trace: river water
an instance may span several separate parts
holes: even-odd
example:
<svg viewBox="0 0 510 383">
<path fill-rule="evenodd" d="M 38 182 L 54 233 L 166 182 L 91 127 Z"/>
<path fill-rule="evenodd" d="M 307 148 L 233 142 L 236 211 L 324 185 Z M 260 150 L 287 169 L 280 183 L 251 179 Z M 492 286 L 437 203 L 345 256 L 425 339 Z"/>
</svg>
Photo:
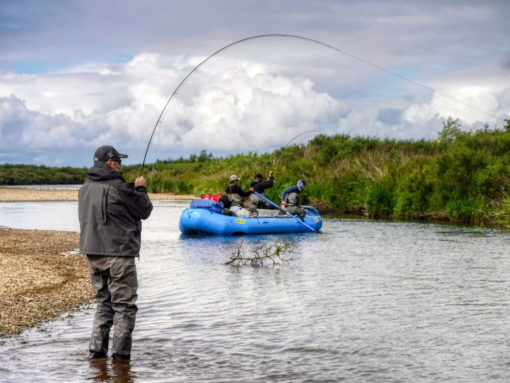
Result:
<svg viewBox="0 0 510 383">
<path fill-rule="evenodd" d="M 178 215 L 187 205 L 187 201 L 156 201 L 153 215 L 144 224 L 142 253 L 139 262 L 139 307 L 131 363 L 115 363 L 110 360 L 89 363 L 87 349 L 93 314 L 93 306 L 3 340 L 0 344 L 0 382 L 303 382 L 510 382 L 510 259 L 509 255 L 510 233 L 501 230 L 428 224 L 341 219 L 325 219 L 321 234 L 273 236 L 185 238 L 178 231 Z M 34 229 L 78 230 L 76 202 L 39 202 L 35 203 L 0 203 L 0 226 Z M 275 266 L 269 263 L 261 267 L 224 265 L 238 247 L 245 256 L 280 239 L 292 246 L 290 258 Z"/>
</svg>

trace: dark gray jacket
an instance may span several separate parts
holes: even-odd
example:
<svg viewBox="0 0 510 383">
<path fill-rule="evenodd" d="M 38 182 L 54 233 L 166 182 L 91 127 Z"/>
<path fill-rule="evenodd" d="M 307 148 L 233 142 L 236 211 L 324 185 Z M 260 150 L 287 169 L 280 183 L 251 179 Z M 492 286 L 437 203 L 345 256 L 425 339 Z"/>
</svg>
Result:
<svg viewBox="0 0 510 383">
<path fill-rule="evenodd" d="M 88 172 L 88 178 L 79 190 L 80 253 L 110 256 L 121 256 L 134 257 L 139 256 L 141 241 L 141 233 L 142 227 L 141 220 L 149 217 L 153 207 L 144 186 L 135 187 L 124 180 L 122 173 L 111 168 L 103 162 L 95 162 L 93 167 Z"/>
</svg>

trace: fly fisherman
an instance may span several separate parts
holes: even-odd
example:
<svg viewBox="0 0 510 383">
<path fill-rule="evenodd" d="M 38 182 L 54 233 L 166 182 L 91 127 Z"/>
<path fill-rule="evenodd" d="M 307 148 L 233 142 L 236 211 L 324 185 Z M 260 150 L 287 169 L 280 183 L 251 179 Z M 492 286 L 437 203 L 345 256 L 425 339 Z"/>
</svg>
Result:
<svg viewBox="0 0 510 383">
<path fill-rule="evenodd" d="M 147 219 L 150 215 L 153 207 L 147 193 L 145 179 L 141 176 L 136 179 L 134 185 L 126 183 L 120 170 L 122 157 L 127 159 L 127 155 L 121 154 L 111 146 L 100 146 L 94 154 L 94 164 L 88 172 L 87 179 L 79 191 L 80 251 L 87 255 L 90 267 L 92 284 L 96 289 L 96 299 L 97 305 L 89 348 L 89 359 L 107 358 L 110 328 L 114 326 L 113 333 L 112 358 L 118 360 L 129 360 L 132 346 L 132 332 L 134 328 L 137 310 L 136 302 L 138 284 L 135 257 L 139 257 L 141 242 L 141 219 Z"/>
</svg>

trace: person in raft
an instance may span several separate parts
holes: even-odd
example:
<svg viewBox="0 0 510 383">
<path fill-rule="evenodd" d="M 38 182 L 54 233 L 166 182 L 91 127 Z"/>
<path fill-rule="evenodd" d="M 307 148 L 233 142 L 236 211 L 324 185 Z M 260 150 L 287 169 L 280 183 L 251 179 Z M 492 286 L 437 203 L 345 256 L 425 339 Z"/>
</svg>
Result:
<svg viewBox="0 0 510 383">
<path fill-rule="evenodd" d="M 137 310 L 136 300 L 138 284 L 135 257 L 139 257 L 141 241 L 141 219 L 147 219 L 151 214 L 153 207 L 147 193 L 145 179 L 139 176 L 133 184 L 128 184 L 124 179 L 120 170 L 121 160 L 128 155 L 120 154 L 113 146 L 101 146 L 95 151 L 93 167 L 88 170 L 87 179 L 79 190 L 78 208 L 80 227 L 80 252 L 86 254 L 89 262 L 92 284 L 96 289 L 96 300 L 97 304 L 89 347 L 89 359 L 107 358 L 110 330 L 113 325 L 112 356 L 114 360 L 129 360 L 131 355 L 132 341 L 132 333 L 134 329 Z"/>
<path fill-rule="evenodd" d="M 301 193 L 306 185 L 306 180 L 299 180 L 296 185 L 290 187 L 284 190 L 281 194 L 281 199 L 282 209 L 292 214 L 301 218 L 305 217 L 306 213 L 303 207 L 301 206 L 299 198 Z"/>
<path fill-rule="evenodd" d="M 264 196 L 265 198 L 265 190 L 274 186 L 274 181 L 273 170 L 270 170 L 268 178 L 264 181 L 262 174 L 258 173 L 255 175 L 255 179 L 251 182 L 250 186 L 250 190 L 252 190 Z M 256 194 L 254 192 L 250 197 L 251 202 L 254 207 L 264 209 L 274 209 L 274 206 L 270 204 Z"/>
<path fill-rule="evenodd" d="M 226 194 L 231 205 L 229 211 L 237 215 L 242 214 L 247 212 L 241 209 L 245 207 L 248 212 L 247 216 L 255 216 L 257 213 L 256 208 L 252 206 L 243 202 L 246 197 L 249 197 L 252 192 L 252 190 L 245 192 L 239 185 L 240 178 L 234 174 L 229 177 L 229 183 L 226 189 Z"/>
</svg>

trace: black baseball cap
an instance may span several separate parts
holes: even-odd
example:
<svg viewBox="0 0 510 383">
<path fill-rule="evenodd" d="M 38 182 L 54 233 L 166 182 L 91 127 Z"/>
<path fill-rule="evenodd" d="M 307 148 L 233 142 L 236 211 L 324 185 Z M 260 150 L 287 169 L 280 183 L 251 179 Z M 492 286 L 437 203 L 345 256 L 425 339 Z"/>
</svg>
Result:
<svg viewBox="0 0 510 383">
<path fill-rule="evenodd" d="M 262 174 L 258 173 L 255 175 L 255 178 L 263 178 Z"/>
<path fill-rule="evenodd" d="M 97 161 L 106 162 L 110 159 L 118 161 L 122 158 L 126 158 L 129 156 L 125 154 L 121 154 L 112 146 L 100 146 L 96 151 L 94 155 L 94 161 Z"/>
</svg>

